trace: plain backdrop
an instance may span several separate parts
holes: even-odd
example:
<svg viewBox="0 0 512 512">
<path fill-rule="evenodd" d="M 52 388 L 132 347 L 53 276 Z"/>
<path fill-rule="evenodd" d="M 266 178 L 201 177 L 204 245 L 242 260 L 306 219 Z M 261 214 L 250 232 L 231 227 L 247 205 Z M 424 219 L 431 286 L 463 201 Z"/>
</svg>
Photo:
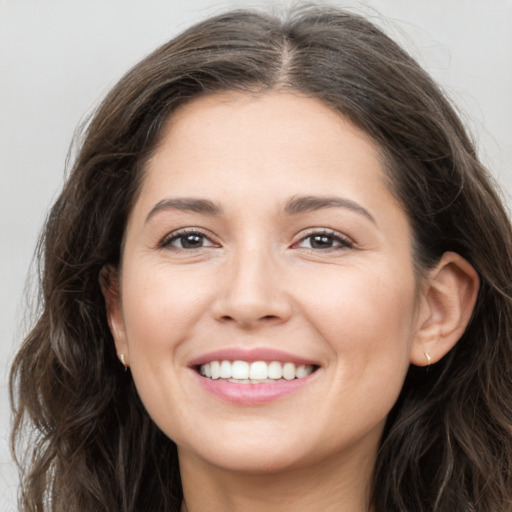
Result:
<svg viewBox="0 0 512 512">
<path fill-rule="evenodd" d="M 67 152 L 76 127 L 127 69 L 154 48 L 193 23 L 231 7 L 267 5 L 271 2 L 190 0 L 0 0 L 0 511 L 15 511 L 16 472 L 9 455 L 8 436 L 10 417 L 7 389 L 8 368 L 26 330 L 27 304 L 35 292 L 23 293 L 36 241 L 47 211 L 62 184 Z M 508 201 L 512 191 L 512 0 L 377 0 L 360 3 L 334 0 L 330 2 L 366 14 L 406 47 L 443 86 L 447 94 L 456 104 L 478 143 L 481 157 L 502 184 Z M 290 5 L 286 2 L 272 2 L 277 6 Z"/>
</svg>

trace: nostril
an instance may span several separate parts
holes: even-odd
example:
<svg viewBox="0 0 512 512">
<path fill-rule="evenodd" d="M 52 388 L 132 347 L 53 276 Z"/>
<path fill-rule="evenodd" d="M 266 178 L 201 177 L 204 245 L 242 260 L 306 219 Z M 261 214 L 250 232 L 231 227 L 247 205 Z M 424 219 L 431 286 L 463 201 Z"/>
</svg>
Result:
<svg viewBox="0 0 512 512">
<path fill-rule="evenodd" d="M 239 323 L 242 325 L 250 326 L 254 326 L 258 324 L 258 322 L 269 323 L 274 322 L 279 320 L 279 316 L 275 315 L 265 315 L 260 317 L 256 316 L 252 318 L 245 317 L 239 316 L 223 315 L 219 317 L 219 321 L 222 322 L 229 323 L 234 322 Z"/>
</svg>

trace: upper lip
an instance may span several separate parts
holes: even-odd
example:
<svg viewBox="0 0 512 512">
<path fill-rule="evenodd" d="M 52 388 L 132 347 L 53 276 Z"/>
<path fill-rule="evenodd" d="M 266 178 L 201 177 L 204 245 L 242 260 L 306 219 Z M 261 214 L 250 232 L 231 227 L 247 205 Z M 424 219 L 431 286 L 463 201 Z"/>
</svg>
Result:
<svg viewBox="0 0 512 512">
<path fill-rule="evenodd" d="M 267 361 L 291 362 L 297 365 L 312 365 L 319 366 L 319 362 L 280 350 L 269 348 L 260 348 L 244 349 L 233 347 L 214 351 L 204 354 L 193 359 L 189 362 L 189 366 L 193 367 L 209 363 L 213 361 L 221 361 L 223 360 L 234 361 L 238 360 L 250 362 L 259 361 Z"/>
</svg>

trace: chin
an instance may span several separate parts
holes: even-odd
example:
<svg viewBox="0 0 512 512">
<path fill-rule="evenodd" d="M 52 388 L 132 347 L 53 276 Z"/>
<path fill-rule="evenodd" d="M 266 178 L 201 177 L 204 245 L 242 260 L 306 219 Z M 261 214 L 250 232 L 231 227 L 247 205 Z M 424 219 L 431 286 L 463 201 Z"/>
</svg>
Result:
<svg viewBox="0 0 512 512">
<path fill-rule="evenodd" d="M 304 454 L 292 453 L 288 450 L 274 450 L 264 446 L 258 448 L 252 449 L 243 448 L 234 450 L 221 446 L 202 455 L 203 460 L 210 465 L 222 470 L 242 474 L 275 474 L 301 468 L 306 466 L 314 461 L 308 461 L 308 457 L 304 457 Z"/>
<path fill-rule="evenodd" d="M 280 429 L 273 425 L 262 425 L 259 421 L 251 424 L 239 425 L 238 433 L 228 429 L 216 435 L 212 431 L 208 434 L 194 440 L 189 438 L 182 443 L 178 438 L 177 443 L 181 461 L 183 457 L 192 456 L 213 467 L 232 472 L 251 474 L 264 474 L 279 473 L 314 465 L 328 457 L 331 450 L 322 449 L 320 440 L 315 441 L 316 437 L 312 431 L 308 436 L 300 429 L 293 430 L 293 425 Z"/>
</svg>

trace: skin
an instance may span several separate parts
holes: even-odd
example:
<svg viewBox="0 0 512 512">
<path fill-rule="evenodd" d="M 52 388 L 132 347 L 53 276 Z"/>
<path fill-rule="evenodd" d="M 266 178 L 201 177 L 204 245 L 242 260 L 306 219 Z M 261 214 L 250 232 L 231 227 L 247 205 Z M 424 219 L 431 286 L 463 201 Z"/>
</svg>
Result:
<svg viewBox="0 0 512 512">
<path fill-rule="evenodd" d="M 385 420 L 399 393 L 410 363 L 426 365 L 426 350 L 434 363 L 454 345 L 468 321 L 478 282 L 472 268 L 457 255 L 447 254 L 424 281 L 414 274 L 411 231 L 407 217 L 386 185 L 378 148 L 366 134 L 317 100 L 288 93 L 273 92 L 254 96 L 231 93 L 200 98 L 181 108 L 168 124 L 153 158 L 149 161 L 139 195 L 127 224 L 121 270 L 104 289 L 110 325 L 119 355 L 123 353 L 146 409 L 158 426 L 178 445 L 184 492 L 183 510 L 256 511 L 318 510 L 367 511 L 372 472 Z M 285 398 L 252 407 L 229 403 L 206 392 L 188 362 L 209 351 L 230 348 L 276 348 L 315 361 L 319 367 L 307 385 Z M 300 196 L 338 197 L 351 202 L 293 214 L 285 212 L 284 204 Z M 223 210 L 221 215 L 154 206 L 175 198 L 200 198 L 213 202 Z M 184 227 L 200 233 L 197 246 L 186 248 L 177 234 Z M 311 234 L 327 235 L 326 244 L 315 245 Z"/>
</svg>

